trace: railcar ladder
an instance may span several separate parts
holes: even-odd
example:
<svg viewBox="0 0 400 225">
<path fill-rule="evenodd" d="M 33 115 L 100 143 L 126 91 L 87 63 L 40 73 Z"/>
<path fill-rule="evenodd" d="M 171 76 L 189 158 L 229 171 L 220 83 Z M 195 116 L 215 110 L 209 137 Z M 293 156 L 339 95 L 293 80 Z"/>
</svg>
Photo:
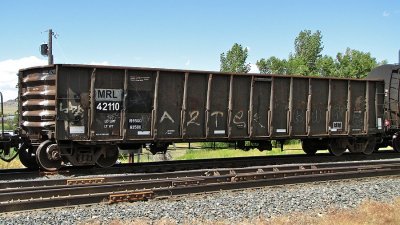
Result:
<svg viewBox="0 0 400 225">
<path fill-rule="evenodd" d="M 400 113 L 399 115 L 400 106 L 399 102 L 400 94 L 400 70 L 396 70 L 398 71 L 392 71 L 390 78 L 389 88 L 388 93 L 388 107 L 389 115 L 390 127 L 399 128 L 399 121 Z"/>
</svg>

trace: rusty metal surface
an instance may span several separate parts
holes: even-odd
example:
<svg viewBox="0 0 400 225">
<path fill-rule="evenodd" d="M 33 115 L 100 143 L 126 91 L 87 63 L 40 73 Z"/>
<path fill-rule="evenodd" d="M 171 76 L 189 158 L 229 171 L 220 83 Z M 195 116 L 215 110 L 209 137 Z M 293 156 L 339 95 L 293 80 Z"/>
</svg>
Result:
<svg viewBox="0 0 400 225">
<path fill-rule="evenodd" d="M 229 140 L 253 140 L 288 138 L 321 137 L 348 135 L 365 135 L 383 132 L 383 81 L 269 75 L 251 74 L 232 74 L 216 72 L 143 68 L 76 65 L 55 65 L 51 71 L 57 71 L 57 100 L 54 95 L 54 75 L 48 75 L 49 67 L 37 68 L 22 71 L 21 81 L 26 80 L 20 89 L 21 91 L 23 124 L 27 126 L 43 126 L 50 122 L 44 115 L 52 116 L 56 114 L 56 135 L 59 140 L 98 141 L 107 140 L 144 143 L 151 141 Z M 57 112 L 51 112 L 56 105 Z"/>
<path fill-rule="evenodd" d="M 78 178 L 67 180 L 66 183 L 68 185 L 73 185 L 90 184 L 94 184 L 103 183 L 105 182 L 105 178 L 100 178 L 101 177 L 97 178 Z"/>
<path fill-rule="evenodd" d="M 21 114 L 25 117 L 26 116 L 34 116 L 47 117 L 51 117 L 55 116 L 55 111 L 51 110 L 37 110 L 33 111 L 26 111 Z"/>
<path fill-rule="evenodd" d="M 22 89 L 23 95 L 23 96 L 34 95 L 47 95 L 54 96 L 55 94 L 55 86 L 43 85 L 39 85 L 41 86 L 27 87 Z"/>
<path fill-rule="evenodd" d="M 56 112 L 55 111 L 56 99 L 55 95 L 56 83 L 56 69 L 53 67 L 46 67 L 46 68 L 23 71 L 19 72 L 19 97 L 20 125 L 31 138 L 32 139 L 36 139 L 40 134 L 42 130 L 54 130 Z"/>
<path fill-rule="evenodd" d="M 53 80 L 53 82 L 56 78 L 50 74 L 42 73 L 31 73 L 33 74 L 29 74 L 24 77 L 23 80 L 24 83 L 38 81 L 49 81 Z"/>
<path fill-rule="evenodd" d="M 109 195 L 109 199 L 108 203 L 111 204 L 120 202 L 124 202 L 143 201 L 149 199 L 153 199 L 154 197 L 154 192 L 152 191 L 140 191 L 136 192 L 124 193 L 117 194 L 113 194 Z"/>
<path fill-rule="evenodd" d="M 36 128 L 46 128 L 50 126 L 55 125 L 55 122 L 36 122 L 24 121 L 22 124 L 23 127 Z"/>
</svg>

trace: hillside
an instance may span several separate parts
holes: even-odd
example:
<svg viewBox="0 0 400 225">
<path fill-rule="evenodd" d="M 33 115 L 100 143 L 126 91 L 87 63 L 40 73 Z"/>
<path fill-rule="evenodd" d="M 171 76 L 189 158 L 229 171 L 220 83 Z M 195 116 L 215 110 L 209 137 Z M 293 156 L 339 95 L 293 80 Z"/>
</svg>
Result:
<svg viewBox="0 0 400 225">
<path fill-rule="evenodd" d="M 3 103 L 4 111 L 4 115 L 14 115 L 15 113 L 18 109 L 18 104 L 17 100 L 9 100 Z"/>
</svg>

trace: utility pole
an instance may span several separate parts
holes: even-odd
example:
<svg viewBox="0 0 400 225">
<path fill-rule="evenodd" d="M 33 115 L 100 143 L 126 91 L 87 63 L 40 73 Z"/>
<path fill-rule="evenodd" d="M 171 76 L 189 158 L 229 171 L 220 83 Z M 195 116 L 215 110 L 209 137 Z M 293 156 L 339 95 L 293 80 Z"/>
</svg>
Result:
<svg viewBox="0 0 400 225">
<path fill-rule="evenodd" d="M 55 34 L 53 33 L 52 29 L 49 29 L 48 32 L 48 43 L 41 44 L 40 49 L 41 55 L 47 57 L 48 57 L 48 65 L 52 65 L 54 62 L 54 60 L 52 52 L 52 41 L 53 35 L 56 38 Z"/>
<path fill-rule="evenodd" d="M 53 34 L 52 29 L 49 29 L 48 36 L 48 64 L 51 65 L 54 63 L 52 51 L 52 40 Z"/>
</svg>

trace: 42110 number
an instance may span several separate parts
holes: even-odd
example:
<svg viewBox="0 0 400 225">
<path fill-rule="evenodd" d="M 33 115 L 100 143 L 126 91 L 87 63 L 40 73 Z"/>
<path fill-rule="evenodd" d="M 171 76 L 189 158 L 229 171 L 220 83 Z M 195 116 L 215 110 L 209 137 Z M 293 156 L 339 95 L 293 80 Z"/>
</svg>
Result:
<svg viewBox="0 0 400 225">
<path fill-rule="evenodd" d="M 121 107 L 120 106 L 120 102 L 98 102 L 96 106 L 96 109 L 99 111 L 105 112 L 112 111 L 119 111 Z"/>
</svg>

